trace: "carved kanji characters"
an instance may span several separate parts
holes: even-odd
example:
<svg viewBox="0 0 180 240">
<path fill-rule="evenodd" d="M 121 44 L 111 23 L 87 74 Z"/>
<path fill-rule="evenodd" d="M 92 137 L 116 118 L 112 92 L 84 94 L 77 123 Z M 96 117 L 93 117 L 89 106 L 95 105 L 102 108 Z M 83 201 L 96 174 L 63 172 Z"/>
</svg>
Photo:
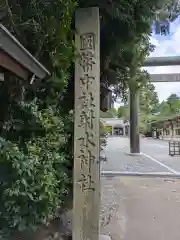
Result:
<svg viewBox="0 0 180 240">
<path fill-rule="evenodd" d="M 80 37 L 80 49 L 83 50 L 95 50 L 95 37 L 94 33 L 84 33 L 86 34 L 82 34 Z"/>
<path fill-rule="evenodd" d="M 87 74 L 83 74 L 85 75 L 81 78 L 80 79 L 82 85 L 86 87 L 84 88 L 88 91 L 89 90 L 89 86 L 93 83 L 93 80 L 95 80 L 95 77 L 90 76 Z"/>
<path fill-rule="evenodd" d="M 96 62 L 95 61 L 95 56 L 93 52 L 91 51 L 85 51 L 87 52 L 83 52 L 81 53 L 80 64 L 84 72 L 86 73 L 92 70 L 93 66 Z"/>
<path fill-rule="evenodd" d="M 88 149 L 90 147 L 94 147 L 95 145 L 94 140 L 93 142 L 94 134 L 89 132 L 85 132 L 85 135 L 79 138 L 78 140 L 82 141 L 81 142 L 80 146 L 83 147 L 87 148 Z"/>
<path fill-rule="evenodd" d="M 83 91 L 82 94 L 79 99 L 83 100 L 82 104 L 82 108 L 80 116 L 80 122 L 79 127 L 85 127 L 87 130 L 87 126 L 89 129 L 93 129 L 94 125 L 93 124 L 93 120 L 95 119 L 94 110 L 95 104 L 93 103 L 94 99 L 92 93 L 85 94 L 87 93 Z"/>
<path fill-rule="evenodd" d="M 81 183 L 82 191 L 83 192 L 87 190 L 90 190 L 95 191 L 94 182 L 92 179 L 92 176 L 90 174 L 84 175 L 86 174 L 81 174 L 81 179 L 77 182 Z"/>
<path fill-rule="evenodd" d="M 78 158 L 80 161 L 81 165 L 81 169 L 85 168 L 83 167 L 88 167 L 89 171 L 90 174 L 91 165 L 95 163 L 95 157 L 89 149 L 88 149 L 86 153 L 86 149 L 82 148 L 81 148 L 81 153 L 78 157 Z"/>
</svg>

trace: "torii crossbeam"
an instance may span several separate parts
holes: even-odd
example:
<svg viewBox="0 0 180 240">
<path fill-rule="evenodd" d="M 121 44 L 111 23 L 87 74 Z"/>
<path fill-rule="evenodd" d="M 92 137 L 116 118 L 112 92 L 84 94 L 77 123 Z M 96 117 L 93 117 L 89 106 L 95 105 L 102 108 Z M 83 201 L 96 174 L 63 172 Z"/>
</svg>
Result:
<svg viewBox="0 0 180 240">
<path fill-rule="evenodd" d="M 175 66 L 180 65 L 180 56 L 172 56 L 170 57 L 150 57 L 146 58 L 146 59 L 143 66 L 146 67 L 151 67 L 166 66 Z"/>
<path fill-rule="evenodd" d="M 172 57 L 150 57 L 146 59 L 144 63 L 144 67 L 150 67 L 167 66 L 176 66 L 180 65 L 180 56 L 176 56 Z M 165 73 L 159 74 L 150 74 L 151 78 L 151 82 L 179 82 L 180 80 L 180 70 L 179 73 L 171 73 L 163 74 Z"/>
<path fill-rule="evenodd" d="M 180 73 L 168 73 L 166 74 L 150 74 L 151 82 L 180 82 Z"/>
</svg>

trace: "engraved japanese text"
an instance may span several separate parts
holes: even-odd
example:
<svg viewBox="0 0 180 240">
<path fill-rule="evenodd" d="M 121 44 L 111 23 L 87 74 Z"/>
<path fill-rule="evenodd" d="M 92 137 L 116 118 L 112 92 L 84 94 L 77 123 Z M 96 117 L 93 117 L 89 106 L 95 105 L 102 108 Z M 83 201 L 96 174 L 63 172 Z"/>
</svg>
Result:
<svg viewBox="0 0 180 240">
<path fill-rule="evenodd" d="M 78 182 L 81 184 L 81 188 L 83 192 L 88 190 L 95 191 L 95 183 L 92 176 L 92 167 L 95 166 L 96 160 L 96 156 L 94 156 L 93 151 L 94 147 L 96 146 L 95 141 L 95 137 L 96 137 L 94 133 L 95 129 L 95 109 L 96 107 L 94 94 L 93 89 L 93 84 L 96 79 L 95 78 L 93 69 L 96 63 L 95 46 L 95 35 L 92 33 L 88 33 L 80 35 L 80 59 L 81 75 L 79 81 L 80 92 L 80 96 L 78 97 L 79 101 L 80 109 L 79 117 L 78 126 L 83 134 L 80 135 L 78 139 L 79 152 L 78 159 L 80 162 L 81 171 L 80 178 Z"/>
</svg>

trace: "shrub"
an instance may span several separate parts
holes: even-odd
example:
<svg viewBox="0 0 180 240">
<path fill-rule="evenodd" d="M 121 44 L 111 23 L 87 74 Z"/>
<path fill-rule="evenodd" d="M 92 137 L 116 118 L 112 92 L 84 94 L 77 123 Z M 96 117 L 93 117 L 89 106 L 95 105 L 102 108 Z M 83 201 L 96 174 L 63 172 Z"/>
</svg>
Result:
<svg viewBox="0 0 180 240">
<path fill-rule="evenodd" d="M 40 128 L 38 129 L 31 130 L 31 134 L 33 131 L 35 136 L 25 140 L 24 144 L 19 144 L 7 139 L 12 129 L 10 122 L 8 130 L 6 133 L 7 138 L 0 138 L 0 216 L 1 236 L 5 237 L 6 233 L 13 233 L 16 231 L 34 231 L 43 224 L 48 224 L 50 220 L 54 218 L 61 207 L 64 203 L 63 201 L 65 196 L 67 196 L 69 187 L 71 183 L 70 177 L 71 171 L 68 172 L 68 167 L 72 165 L 70 162 L 72 158 L 71 152 L 66 149 L 71 133 L 67 131 L 68 127 L 71 126 L 72 120 L 71 116 L 67 117 L 64 119 L 54 113 L 51 108 L 44 110 L 39 110 L 35 104 L 25 106 L 26 110 L 29 109 L 29 115 L 36 119 L 36 124 L 33 125 Z M 24 122 L 15 121 L 18 122 L 18 128 L 14 126 L 13 132 L 17 134 L 18 131 L 23 131 L 25 126 Z"/>
</svg>

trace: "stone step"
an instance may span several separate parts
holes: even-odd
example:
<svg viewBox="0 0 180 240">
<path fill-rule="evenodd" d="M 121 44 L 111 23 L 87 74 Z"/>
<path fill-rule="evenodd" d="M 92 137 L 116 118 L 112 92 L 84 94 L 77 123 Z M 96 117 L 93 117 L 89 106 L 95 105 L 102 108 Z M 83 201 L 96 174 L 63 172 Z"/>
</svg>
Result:
<svg viewBox="0 0 180 240">
<path fill-rule="evenodd" d="M 100 236 L 99 240 L 111 240 L 111 237 L 107 235 L 100 235 Z"/>
</svg>

